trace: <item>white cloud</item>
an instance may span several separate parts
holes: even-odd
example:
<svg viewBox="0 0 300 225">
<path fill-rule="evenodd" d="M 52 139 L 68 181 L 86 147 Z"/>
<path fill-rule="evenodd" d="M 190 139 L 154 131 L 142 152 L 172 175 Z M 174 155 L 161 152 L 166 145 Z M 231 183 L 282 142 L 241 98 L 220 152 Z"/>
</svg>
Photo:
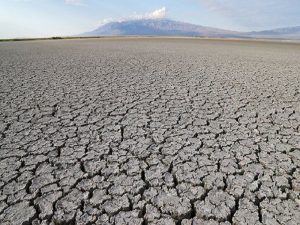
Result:
<svg viewBox="0 0 300 225">
<path fill-rule="evenodd" d="M 167 12 L 166 7 L 162 7 L 162 8 L 149 12 L 143 14 L 133 13 L 134 14 L 127 17 L 115 18 L 106 18 L 102 20 L 99 21 L 97 25 L 100 26 L 112 22 L 120 22 L 132 20 L 152 19 L 161 19 L 166 17 Z"/>
<path fill-rule="evenodd" d="M 83 3 L 82 4 L 83 0 L 65 0 L 63 1 L 67 4 L 76 5 L 82 5 Z"/>
<path fill-rule="evenodd" d="M 162 8 L 155 10 L 154 11 L 149 13 L 141 14 L 140 15 L 135 13 L 132 17 L 131 15 L 131 19 L 157 19 L 164 18 L 166 15 L 166 7 L 162 7 Z"/>
</svg>

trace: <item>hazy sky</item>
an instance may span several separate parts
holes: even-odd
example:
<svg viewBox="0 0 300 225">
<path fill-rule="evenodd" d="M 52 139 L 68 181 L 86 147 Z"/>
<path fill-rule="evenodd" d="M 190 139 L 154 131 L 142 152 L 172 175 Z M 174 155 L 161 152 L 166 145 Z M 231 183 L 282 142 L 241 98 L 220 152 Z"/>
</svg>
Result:
<svg viewBox="0 0 300 225">
<path fill-rule="evenodd" d="M 104 23 L 116 20 L 121 20 L 141 18 L 159 18 L 164 17 L 176 20 L 188 22 L 196 24 L 240 31 L 248 31 L 290 26 L 300 26 L 300 0 L 0 0 L 0 38 L 25 37 L 35 37 L 73 35 L 92 30 Z"/>
</svg>

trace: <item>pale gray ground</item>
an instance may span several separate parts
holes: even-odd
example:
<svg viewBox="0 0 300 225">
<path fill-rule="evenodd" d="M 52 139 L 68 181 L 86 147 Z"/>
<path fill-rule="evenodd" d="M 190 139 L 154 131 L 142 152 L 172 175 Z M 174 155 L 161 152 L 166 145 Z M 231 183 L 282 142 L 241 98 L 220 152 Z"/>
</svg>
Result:
<svg viewBox="0 0 300 225">
<path fill-rule="evenodd" d="M 0 191 L 0 225 L 45 224 L 125 224 L 197 225 L 204 224 L 295 225 L 300 223 L 300 45 L 256 42 L 193 40 L 183 39 L 110 39 L 104 40 L 73 40 L 0 43 Z"/>
</svg>

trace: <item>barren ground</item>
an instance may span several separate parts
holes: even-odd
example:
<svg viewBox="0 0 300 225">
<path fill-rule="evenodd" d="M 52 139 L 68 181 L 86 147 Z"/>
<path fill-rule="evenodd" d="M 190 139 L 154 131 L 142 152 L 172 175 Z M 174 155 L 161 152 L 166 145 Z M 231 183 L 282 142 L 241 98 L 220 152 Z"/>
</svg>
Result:
<svg viewBox="0 0 300 225">
<path fill-rule="evenodd" d="M 151 224 L 172 225 L 241 224 L 296 225 L 300 222 L 300 45 L 267 42 L 178 39 L 123 38 L 119 39 L 40 41 L 0 43 L 0 225 L 36 225 L 95 224 L 140 225 Z"/>
</svg>

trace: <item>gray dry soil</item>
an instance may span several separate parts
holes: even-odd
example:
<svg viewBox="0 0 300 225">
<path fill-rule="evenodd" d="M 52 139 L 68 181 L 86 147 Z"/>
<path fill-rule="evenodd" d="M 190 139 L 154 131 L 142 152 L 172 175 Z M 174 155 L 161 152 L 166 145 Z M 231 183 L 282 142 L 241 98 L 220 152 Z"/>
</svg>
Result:
<svg viewBox="0 0 300 225">
<path fill-rule="evenodd" d="M 242 225 L 276 224 L 293 225 L 300 223 L 300 45 L 254 41 L 175 39 L 124 38 L 116 39 L 41 41 L 0 43 L 0 225 L 58 225 L 87 224 L 148 225 L 152 224 L 169 225 L 227 225 L 231 224 Z"/>
</svg>

